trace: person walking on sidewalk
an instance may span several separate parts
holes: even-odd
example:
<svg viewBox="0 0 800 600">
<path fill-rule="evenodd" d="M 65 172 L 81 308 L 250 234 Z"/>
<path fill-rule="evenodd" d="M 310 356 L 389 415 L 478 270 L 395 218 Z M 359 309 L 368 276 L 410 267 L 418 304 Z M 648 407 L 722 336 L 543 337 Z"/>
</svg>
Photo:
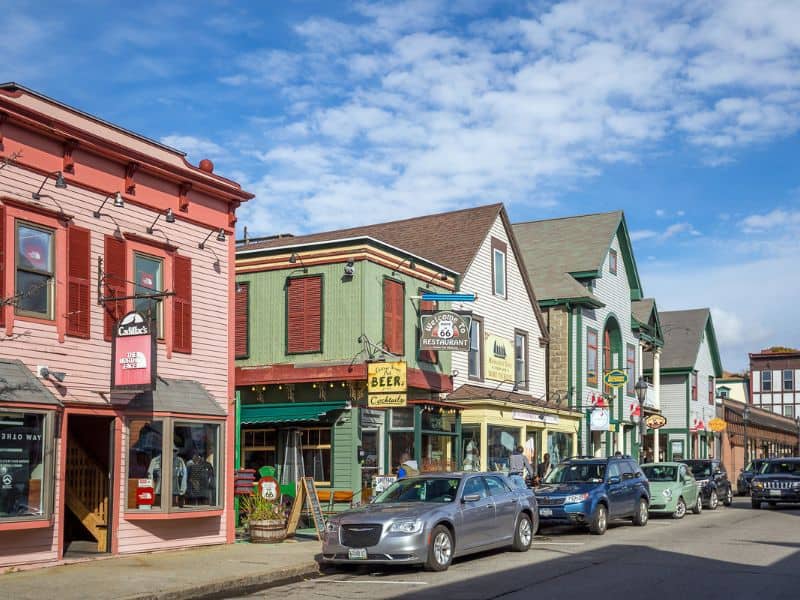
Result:
<svg viewBox="0 0 800 600">
<path fill-rule="evenodd" d="M 526 479 L 533 481 L 534 471 L 532 465 L 524 453 L 524 448 L 518 445 L 509 458 L 509 478 L 515 486 L 522 488 L 526 487 Z"/>
</svg>

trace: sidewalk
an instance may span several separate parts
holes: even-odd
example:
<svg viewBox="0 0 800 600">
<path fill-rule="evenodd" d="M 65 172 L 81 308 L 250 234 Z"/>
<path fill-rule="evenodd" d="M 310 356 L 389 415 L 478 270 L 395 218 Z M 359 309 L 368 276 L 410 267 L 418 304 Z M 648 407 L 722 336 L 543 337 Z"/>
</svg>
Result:
<svg viewBox="0 0 800 600">
<path fill-rule="evenodd" d="M 320 541 L 299 538 L 276 544 L 258 544 L 242 543 L 185 550 L 143 554 L 78 563 L 0 575 L 0 589 L 3 597 L 18 600 L 58 599 L 63 600 L 107 599 L 142 600 L 178 600 L 210 596 L 222 597 L 227 593 L 233 595 L 281 584 L 285 581 L 317 576 L 319 572 L 315 557 L 321 550 Z"/>
</svg>

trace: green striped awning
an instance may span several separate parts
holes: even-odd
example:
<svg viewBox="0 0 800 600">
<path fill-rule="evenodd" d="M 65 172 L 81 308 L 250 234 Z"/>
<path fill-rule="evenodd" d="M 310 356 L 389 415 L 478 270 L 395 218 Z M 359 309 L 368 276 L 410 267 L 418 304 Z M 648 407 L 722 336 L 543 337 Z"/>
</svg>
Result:
<svg viewBox="0 0 800 600">
<path fill-rule="evenodd" d="M 328 412 L 345 409 L 347 401 L 323 401 L 300 403 L 256 404 L 241 406 L 241 424 L 247 424 L 287 423 L 317 421 L 323 419 Z"/>
</svg>

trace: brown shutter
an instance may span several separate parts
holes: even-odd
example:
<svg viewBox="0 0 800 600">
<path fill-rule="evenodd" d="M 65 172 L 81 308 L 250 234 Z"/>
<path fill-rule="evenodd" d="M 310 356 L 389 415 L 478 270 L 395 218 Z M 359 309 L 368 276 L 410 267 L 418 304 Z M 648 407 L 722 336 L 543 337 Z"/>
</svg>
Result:
<svg viewBox="0 0 800 600">
<path fill-rule="evenodd" d="M 173 298 L 173 351 L 181 353 L 192 353 L 192 295 L 191 258 L 175 255 L 173 265 L 173 290 L 175 294 Z"/>
<path fill-rule="evenodd" d="M 318 276 L 289 279 L 287 283 L 287 353 L 321 352 L 322 283 L 322 278 Z"/>
<path fill-rule="evenodd" d="M 90 328 L 91 314 L 90 299 L 91 283 L 90 279 L 91 247 L 91 240 L 90 231 L 76 226 L 70 226 L 67 231 L 67 263 L 68 267 L 67 282 L 67 307 L 66 334 L 72 336 L 88 339 L 90 335 Z"/>
<path fill-rule="evenodd" d="M 427 363 L 436 364 L 438 361 L 438 353 L 434 350 L 419 350 L 419 360 Z M 436 310 L 436 302 L 432 301 L 424 301 L 420 300 L 420 312 L 422 313 L 434 311 Z"/>
<path fill-rule="evenodd" d="M 384 347 L 390 352 L 397 355 L 404 355 L 404 337 L 403 333 L 404 321 L 403 315 L 404 287 L 402 283 L 388 279 L 384 279 Z"/>
<path fill-rule="evenodd" d="M 235 290 L 235 323 L 234 328 L 235 350 L 235 358 L 247 358 L 249 355 L 249 282 L 237 282 Z"/>
<path fill-rule="evenodd" d="M 103 297 L 112 298 L 125 296 L 127 275 L 126 246 L 125 242 L 112 236 L 106 236 L 104 247 L 104 263 L 103 268 L 104 276 Z M 117 321 L 125 315 L 127 302 L 123 300 L 121 301 L 106 300 L 104 304 L 104 337 L 105 341 L 111 341 L 113 329 Z"/>
<path fill-rule="evenodd" d="M 6 215 L 5 206 L 0 206 L 0 299 L 5 300 L 6 296 L 5 284 L 6 274 L 6 263 L 5 240 L 5 217 Z M 5 316 L 6 308 L 4 303 L 0 307 L 0 325 L 5 325 Z"/>
</svg>

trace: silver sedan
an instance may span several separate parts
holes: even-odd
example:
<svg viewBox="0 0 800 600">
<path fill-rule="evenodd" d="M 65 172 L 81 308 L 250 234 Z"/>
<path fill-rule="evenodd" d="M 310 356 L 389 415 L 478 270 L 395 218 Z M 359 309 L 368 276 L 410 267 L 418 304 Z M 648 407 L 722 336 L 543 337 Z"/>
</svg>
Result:
<svg viewBox="0 0 800 600">
<path fill-rule="evenodd" d="M 427 570 L 442 571 L 447 569 L 455 557 L 494 548 L 510 546 L 513 550 L 523 552 L 528 550 L 538 526 L 538 514 L 535 497 L 529 489 L 517 489 L 504 475 L 497 473 L 436 473 L 398 480 L 370 504 L 335 515 L 327 521 L 322 553 L 322 562 L 337 564 L 375 563 L 384 564 L 423 564 Z"/>
</svg>

